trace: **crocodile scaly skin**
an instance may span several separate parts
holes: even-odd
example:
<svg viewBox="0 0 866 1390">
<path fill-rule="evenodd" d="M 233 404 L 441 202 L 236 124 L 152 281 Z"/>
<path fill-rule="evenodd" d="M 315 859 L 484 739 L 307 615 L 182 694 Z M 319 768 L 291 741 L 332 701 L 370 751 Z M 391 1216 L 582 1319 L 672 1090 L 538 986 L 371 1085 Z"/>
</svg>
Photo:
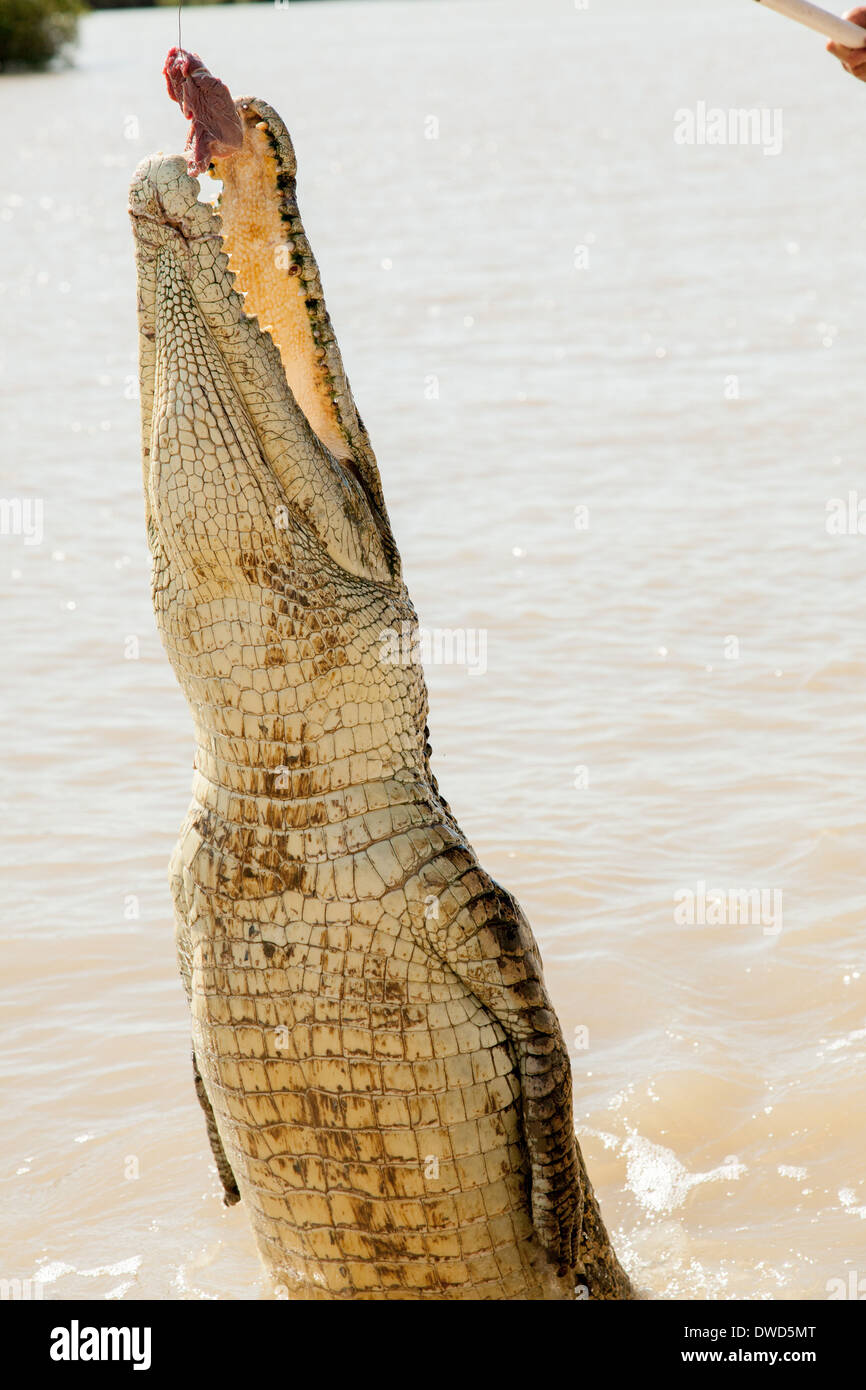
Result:
<svg viewBox="0 0 866 1390">
<path fill-rule="evenodd" d="M 219 216 L 202 203 L 181 157 L 154 156 L 139 167 L 130 195 L 138 265 L 144 486 L 156 616 L 163 642 L 192 714 L 197 743 L 192 803 L 171 864 L 178 956 L 192 1016 L 195 1080 L 227 1202 L 242 1199 L 276 1288 L 297 1299 L 574 1299 L 576 1284 L 598 1299 L 634 1296 L 606 1235 L 574 1135 L 569 1061 L 532 933 L 516 901 L 483 871 L 440 794 L 429 765 L 426 688 L 419 665 L 391 661 L 386 634 L 416 627 L 370 444 L 352 398 L 295 201 L 295 157 L 281 118 L 261 101 L 237 102 L 245 130 L 243 151 L 213 165 L 224 184 Z"/>
</svg>

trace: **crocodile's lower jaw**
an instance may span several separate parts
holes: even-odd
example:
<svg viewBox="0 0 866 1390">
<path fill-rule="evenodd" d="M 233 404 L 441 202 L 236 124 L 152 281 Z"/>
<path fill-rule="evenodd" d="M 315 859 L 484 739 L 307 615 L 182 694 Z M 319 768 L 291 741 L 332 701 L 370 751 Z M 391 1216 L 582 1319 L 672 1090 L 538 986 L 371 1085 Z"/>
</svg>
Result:
<svg viewBox="0 0 866 1390">
<path fill-rule="evenodd" d="M 214 167 L 223 184 L 222 221 L 203 203 L 180 158 L 155 157 L 140 167 L 130 195 L 138 258 L 144 482 L 158 627 L 193 716 L 197 745 L 194 798 L 171 864 L 179 962 L 191 1009 L 197 1088 L 227 1200 L 242 1198 L 273 1281 L 293 1299 L 570 1299 L 579 1280 L 596 1299 L 632 1296 L 604 1230 L 574 1135 L 569 1062 L 530 929 L 517 903 L 484 873 L 440 795 L 428 761 L 426 690 L 419 667 L 391 662 L 388 635 L 414 625 L 372 451 L 352 398 L 294 198 L 294 154 L 279 116 L 259 101 L 237 103 L 245 125 L 244 150 Z"/>
</svg>

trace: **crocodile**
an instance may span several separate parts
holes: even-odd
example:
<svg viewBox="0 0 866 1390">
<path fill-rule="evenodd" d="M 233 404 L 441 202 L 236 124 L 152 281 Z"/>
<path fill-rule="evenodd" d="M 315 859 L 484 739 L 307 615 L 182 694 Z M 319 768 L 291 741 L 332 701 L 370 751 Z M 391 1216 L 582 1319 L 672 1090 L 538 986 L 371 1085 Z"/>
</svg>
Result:
<svg viewBox="0 0 866 1390">
<path fill-rule="evenodd" d="M 237 147 L 213 154 L 208 168 L 223 186 L 217 204 L 206 203 L 182 156 L 155 154 L 139 165 L 129 195 L 137 261 L 143 478 L 154 606 L 159 634 L 191 712 L 196 741 L 192 801 L 170 865 L 177 954 L 191 1014 L 194 1077 L 226 1203 L 242 1200 L 277 1296 L 303 1300 L 610 1300 L 636 1297 L 609 1240 L 575 1135 L 569 1057 L 530 926 L 515 899 L 484 872 L 441 793 L 431 769 L 426 687 L 418 661 L 395 658 L 386 634 L 417 632 L 372 448 L 349 386 L 296 200 L 296 159 L 286 126 L 265 101 L 241 98 Z"/>
</svg>

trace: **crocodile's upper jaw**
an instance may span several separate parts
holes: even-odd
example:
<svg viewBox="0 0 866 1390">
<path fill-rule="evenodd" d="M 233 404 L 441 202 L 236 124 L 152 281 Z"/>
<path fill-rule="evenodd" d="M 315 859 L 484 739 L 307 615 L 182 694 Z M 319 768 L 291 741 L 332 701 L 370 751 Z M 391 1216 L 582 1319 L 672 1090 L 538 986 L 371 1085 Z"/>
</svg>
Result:
<svg viewBox="0 0 866 1390">
<path fill-rule="evenodd" d="M 213 526 L 221 524 L 220 506 L 248 492 L 253 471 L 263 505 L 234 525 L 228 544 L 266 556 L 284 551 L 287 528 L 298 525 L 313 533 L 333 561 L 353 575 L 391 587 L 401 585 L 399 557 L 391 533 L 375 459 L 353 399 L 324 302 L 318 269 L 302 226 L 295 198 L 295 155 L 287 132 L 277 112 L 254 98 L 236 103 L 244 125 L 244 145 L 236 155 L 214 161 L 212 173 L 224 183 L 217 211 L 198 200 L 199 188 L 179 156 L 154 156 L 139 167 L 129 197 L 138 261 L 143 450 L 149 516 L 173 562 L 193 578 L 203 547 L 213 552 Z M 217 405 L 223 422 L 210 420 L 211 457 L 199 417 Z M 210 506 L 202 506 L 201 476 L 211 477 Z M 177 469 L 198 472 L 184 487 Z"/>
</svg>

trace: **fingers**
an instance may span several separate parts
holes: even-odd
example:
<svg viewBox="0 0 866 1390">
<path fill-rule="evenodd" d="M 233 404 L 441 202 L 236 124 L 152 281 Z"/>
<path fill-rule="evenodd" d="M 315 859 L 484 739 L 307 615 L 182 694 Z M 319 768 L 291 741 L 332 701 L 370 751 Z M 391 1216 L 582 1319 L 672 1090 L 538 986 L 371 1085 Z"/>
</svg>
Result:
<svg viewBox="0 0 866 1390">
<path fill-rule="evenodd" d="M 832 42 L 827 45 L 827 50 L 840 61 L 847 72 L 860 80 L 866 80 L 866 49 L 852 49 Z"/>
<path fill-rule="evenodd" d="M 866 81 L 866 49 L 853 48 L 834 42 L 829 42 L 826 50 L 838 59 L 848 73 L 860 80 Z M 866 6 L 860 6 L 849 11 L 844 18 L 866 29 Z"/>
<path fill-rule="evenodd" d="M 573 1217 L 563 1224 L 559 1229 L 555 1250 L 548 1248 L 548 1253 L 551 1259 L 557 1263 L 557 1275 L 562 1278 L 574 1269 L 578 1261 L 578 1246 L 579 1240 L 578 1223 Z"/>
<path fill-rule="evenodd" d="M 533 1222 L 540 1242 L 552 1263 L 557 1267 L 557 1274 L 561 1277 L 570 1272 L 577 1265 L 580 1228 L 580 1206 L 572 1199 L 574 1195 L 570 1192 L 556 1204 L 552 1193 L 543 1198 L 537 1195 L 533 1203 Z"/>
<path fill-rule="evenodd" d="M 553 1256 L 557 1262 L 557 1273 L 559 1277 L 564 1277 L 574 1269 L 576 1262 L 575 1237 L 576 1233 L 574 1221 L 570 1221 L 560 1229 L 557 1255 Z"/>
</svg>

